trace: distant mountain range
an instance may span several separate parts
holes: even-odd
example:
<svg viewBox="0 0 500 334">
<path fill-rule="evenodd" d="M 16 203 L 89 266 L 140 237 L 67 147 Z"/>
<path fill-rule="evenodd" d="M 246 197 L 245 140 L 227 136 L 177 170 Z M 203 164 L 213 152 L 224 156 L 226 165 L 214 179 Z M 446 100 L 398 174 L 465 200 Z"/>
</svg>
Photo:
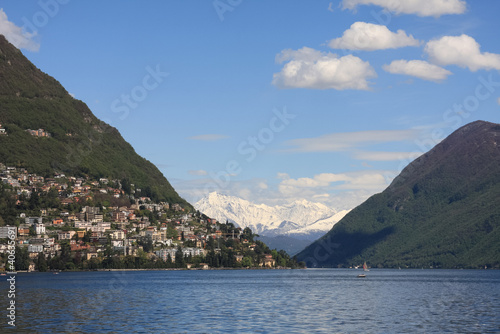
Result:
<svg viewBox="0 0 500 334">
<path fill-rule="evenodd" d="M 10 166 L 22 167 L 42 176 L 52 176 L 54 171 L 70 176 L 88 176 L 95 179 L 106 178 L 122 181 L 124 186 L 134 184 L 136 189 L 142 189 L 136 195 L 149 197 L 156 201 L 165 201 L 192 208 L 190 204 L 180 197 L 160 171 L 150 162 L 138 155 L 130 144 L 125 141 L 116 128 L 112 127 L 95 117 L 86 104 L 72 97 L 58 81 L 38 69 L 15 47 L 6 40 L 4 36 L 0 34 L 0 130 L 0 162 Z"/>
<path fill-rule="evenodd" d="M 298 201 L 282 206 L 269 206 L 265 204 L 256 204 L 240 198 L 212 192 L 203 198 L 194 205 L 196 209 L 222 222 L 229 221 L 243 228 L 248 227 L 255 233 L 259 234 L 271 248 L 281 248 L 292 254 L 298 251 L 330 230 L 332 226 L 347 214 L 348 210 L 337 211 L 320 203 L 315 203 L 304 200 Z"/>
<path fill-rule="evenodd" d="M 325 235 L 298 254 L 299 260 L 303 260 L 311 267 L 330 267 L 358 265 L 366 261 L 370 266 L 395 267 L 473 268 L 500 267 L 500 125 L 477 120 L 458 129 L 431 150 L 408 165 L 386 190 L 371 197 L 348 214 Z"/>
</svg>

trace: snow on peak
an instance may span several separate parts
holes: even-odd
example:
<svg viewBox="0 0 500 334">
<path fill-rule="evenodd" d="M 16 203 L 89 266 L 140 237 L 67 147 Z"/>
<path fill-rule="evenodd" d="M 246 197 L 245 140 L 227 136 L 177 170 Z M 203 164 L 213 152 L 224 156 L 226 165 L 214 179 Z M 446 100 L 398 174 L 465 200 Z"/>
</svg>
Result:
<svg viewBox="0 0 500 334">
<path fill-rule="evenodd" d="M 337 212 L 335 209 L 330 208 L 323 204 L 310 202 L 306 200 L 298 200 L 292 203 L 281 206 L 269 206 L 265 204 L 256 204 L 240 198 L 221 194 L 213 191 L 203 198 L 194 205 L 196 209 L 221 222 L 229 221 L 243 228 L 250 227 L 254 233 L 270 236 L 289 234 L 293 235 L 323 232 L 328 232 L 336 222 L 340 220 L 348 211 Z"/>
</svg>

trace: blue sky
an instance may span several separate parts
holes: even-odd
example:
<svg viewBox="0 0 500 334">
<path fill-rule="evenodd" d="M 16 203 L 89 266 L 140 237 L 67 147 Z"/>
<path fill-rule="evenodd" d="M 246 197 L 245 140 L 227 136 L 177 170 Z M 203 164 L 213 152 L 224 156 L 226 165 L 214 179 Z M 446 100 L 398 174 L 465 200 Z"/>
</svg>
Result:
<svg viewBox="0 0 500 334">
<path fill-rule="evenodd" d="M 116 1 L 39 0 L 30 2 L 5 1 L 0 4 L 0 31 L 38 67 L 58 80 L 76 98 L 85 102 L 97 117 L 116 127 L 139 154 L 157 165 L 182 196 L 193 203 L 211 190 L 267 204 L 280 204 L 299 199 L 321 202 L 339 209 L 352 208 L 374 193 L 382 191 L 408 162 L 432 147 L 458 127 L 476 120 L 500 122 L 500 44 L 498 40 L 500 1 L 429 0 L 260 1 L 230 0 L 203 1 Z"/>
</svg>

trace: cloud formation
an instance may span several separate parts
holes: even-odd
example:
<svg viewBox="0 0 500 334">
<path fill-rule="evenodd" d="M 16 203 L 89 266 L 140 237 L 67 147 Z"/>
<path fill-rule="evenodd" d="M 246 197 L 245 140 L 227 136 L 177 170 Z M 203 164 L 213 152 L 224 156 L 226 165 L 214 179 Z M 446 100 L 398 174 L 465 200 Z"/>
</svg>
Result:
<svg viewBox="0 0 500 334">
<path fill-rule="evenodd" d="M 204 176 L 208 175 L 208 172 L 204 170 L 189 170 L 188 173 L 189 175 L 198 176 Z"/>
<path fill-rule="evenodd" d="M 288 197 L 306 193 L 310 193 L 310 197 L 314 195 L 323 195 L 333 190 L 370 190 L 381 191 L 388 185 L 388 181 L 382 172 L 378 171 L 365 171 L 363 172 L 354 172 L 338 174 L 332 173 L 324 173 L 318 174 L 311 178 L 307 177 L 294 179 L 289 178 L 281 181 L 278 187 L 280 193 L 284 196 Z"/>
<path fill-rule="evenodd" d="M 496 54 L 480 51 L 480 45 L 470 36 L 463 34 L 459 36 L 445 36 L 439 39 L 430 41 L 425 45 L 425 51 L 429 56 L 430 61 L 441 66 L 451 65 L 455 65 L 466 68 L 474 72 L 481 69 L 489 70 L 494 69 L 500 70 L 500 54 Z"/>
<path fill-rule="evenodd" d="M 303 47 L 302 49 L 296 50 L 283 50 L 276 58 L 276 63 L 282 63 L 288 61 L 279 73 L 274 73 L 272 83 L 279 88 L 298 88 L 346 90 L 344 89 L 369 90 L 369 84 L 368 79 L 376 77 L 377 75 L 374 69 L 366 62 L 355 56 L 349 55 L 338 58 L 336 54 L 322 52 L 308 47 Z"/>
<path fill-rule="evenodd" d="M 24 33 L 22 28 L 17 26 L 13 23 L 9 21 L 7 16 L 1 7 L 0 9 L 0 34 L 4 35 L 7 40 L 15 46 L 20 49 L 25 49 L 29 51 L 38 51 L 40 47 L 39 43 L 36 42 L 32 39 L 36 36 L 36 32 L 32 34 L 25 32 Z"/>
<path fill-rule="evenodd" d="M 343 0 L 341 4 L 343 9 L 355 10 L 360 5 L 376 5 L 396 14 L 415 14 L 419 16 L 429 16 L 440 17 L 441 15 L 452 14 L 463 14 L 467 8 L 465 0 L 428 0 L 424 1 L 420 0 Z"/>
<path fill-rule="evenodd" d="M 436 65 L 420 60 L 394 60 L 388 65 L 383 65 L 383 69 L 388 72 L 394 74 L 401 74 L 413 76 L 421 79 L 430 81 L 439 82 L 444 80 L 453 73 L 445 69 Z"/>
<path fill-rule="evenodd" d="M 387 49 L 394 49 L 409 46 L 418 46 L 422 43 L 410 35 L 408 36 L 403 30 L 399 30 L 395 33 L 390 31 L 386 26 L 363 22 L 354 22 L 348 30 L 344 31 L 343 36 L 332 40 L 329 42 L 329 46 L 334 49 L 344 49 L 369 51 Z"/>
<path fill-rule="evenodd" d="M 417 130 L 409 129 L 411 130 L 378 130 L 328 134 L 312 138 L 301 138 L 288 141 L 286 144 L 293 147 L 288 152 L 337 152 L 362 146 L 372 144 L 416 139 Z"/>
<path fill-rule="evenodd" d="M 423 152 L 391 152 L 369 151 L 359 151 L 354 154 L 354 158 L 358 160 L 375 161 L 406 161 L 410 160 L 411 161 L 419 157 Z"/>
<path fill-rule="evenodd" d="M 224 139 L 229 138 L 228 136 L 219 134 L 204 134 L 202 135 L 192 136 L 187 138 L 193 140 L 206 141 L 216 141 Z"/>
</svg>

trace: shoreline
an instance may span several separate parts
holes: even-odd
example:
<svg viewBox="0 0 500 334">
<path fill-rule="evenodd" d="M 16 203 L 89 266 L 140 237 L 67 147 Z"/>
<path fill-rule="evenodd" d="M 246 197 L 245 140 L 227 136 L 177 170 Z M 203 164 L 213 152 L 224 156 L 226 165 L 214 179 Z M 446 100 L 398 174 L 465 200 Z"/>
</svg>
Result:
<svg viewBox="0 0 500 334">
<path fill-rule="evenodd" d="M 271 268 L 252 267 L 248 268 L 234 268 L 226 267 L 224 268 L 210 268 L 206 269 L 198 268 L 147 268 L 136 269 L 134 268 L 114 269 L 106 269 L 84 270 L 73 270 L 51 271 L 44 271 L 46 272 L 20 270 L 15 273 L 52 273 L 52 274 L 76 272 L 106 272 L 129 271 L 200 271 L 223 270 L 287 270 L 304 269 L 308 268 L 293 268 L 289 267 Z"/>
</svg>

